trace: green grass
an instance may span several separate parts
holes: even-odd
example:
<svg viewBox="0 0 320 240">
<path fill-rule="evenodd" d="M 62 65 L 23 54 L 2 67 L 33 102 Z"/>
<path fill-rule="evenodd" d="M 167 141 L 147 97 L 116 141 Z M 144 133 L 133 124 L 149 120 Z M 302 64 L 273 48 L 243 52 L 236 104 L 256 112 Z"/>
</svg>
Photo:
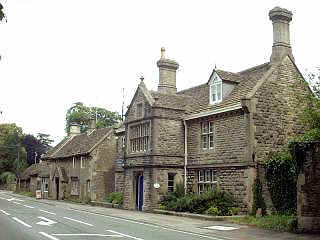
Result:
<svg viewBox="0 0 320 240">
<path fill-rule="evenodd" d="M 297 224 L 297 216 L 295 215 L 270 215 L 268 216 L 262 217 L 246 216 L 242 218 L 236 217 L 238 218 L 230 218 L 230 221 L 233 223 L 250 225 L 251 226 L 255 226 L 259 228 L 272 230 L 292 232 L 296 230 Z"/>
<path fill-rule="evenodd" d="M 34 194 L 32 192 L 28 192 L 23 191 L 19 192 L 15 192 L 15 193 L 29 197 L 34 197 Z"/>
</svg>

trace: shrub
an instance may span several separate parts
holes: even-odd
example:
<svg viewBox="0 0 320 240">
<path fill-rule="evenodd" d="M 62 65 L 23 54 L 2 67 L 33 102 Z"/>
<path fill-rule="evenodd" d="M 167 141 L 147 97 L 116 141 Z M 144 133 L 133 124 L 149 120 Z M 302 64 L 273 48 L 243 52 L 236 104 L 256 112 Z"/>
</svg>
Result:
<svg viewBox="0 0 320 240">
<path fill-rule="evenodd" d="M 296 161 L 292 158 L 290 153 L 284 152 L 272 154 L 264 163 L 268 189 L 269 189 L 270 194 L 272 202 L 275 208 L 278 213 L 296 213 L 296 201 L 297 193 L 296 186 L 298 173 L 297 172 L 298 167 Z"/>
<path fill-rule="evenodd" d="M 91 198 L 89 196 L 85 196 L 83 200 L 83 201 L 85 204 L 89 204 L 91 202 Z"/>
<path fill-rule="evenodd" d="M 8 172 L 4 172 L 0 174 L 0 182 L 3 182 L 1 183 L 6 184 L 11 183 L 16 181 L 16 177 L 14 173 L 7 171 Z"/>
<path fill-rule="evenodd" d="M 171 193 L 167 193 L 160 202 L 161 206 L 167 210 L 183 212 L 197 213 L 200 214 L 204 213 L 224 215 L 231 215 L 230 209 L 233 205 L 233 200 L 232 196 L 228 192 L 217 189 L 213 189 L 215 190 L 210 190 L 200 195 L 194 194 L 180 195 L 175 192 Z"/>
<path fill-rule="evenodd" d="M 263 198 L 262 187 L 262 185 L 259 178 L 257 177 L 254 181 L 254 183 L 252 187 L 253 195 L 253 203 L 251 215 L 256 215 L 258 209 L 261 208 L 261 215 L 264 216 L 266 215 L 266 206 L 265 202 Z"/>
<path fill-rule="evenodd" d="M 221 215 L 221 211 L 217 208 L 219 207 L 213 206 L 211 206 L 207 211 L 206 209 L 206 214 L 213 215 L 213 216 L 217 216 Z"/>
<path fill-rule="evenodd" d="M 232 207 L 230 210 L 232 215 L 239 215 L 241 210 L 241 209 L 236 207 Z"/>
<path fill-rule="evenodd" d="M 122 205 L 123 203 L 123 193 L 119 192 L 113 192 L 109 194 L 107 198 L 107 202 L 114 204 Z"/>
</svg>

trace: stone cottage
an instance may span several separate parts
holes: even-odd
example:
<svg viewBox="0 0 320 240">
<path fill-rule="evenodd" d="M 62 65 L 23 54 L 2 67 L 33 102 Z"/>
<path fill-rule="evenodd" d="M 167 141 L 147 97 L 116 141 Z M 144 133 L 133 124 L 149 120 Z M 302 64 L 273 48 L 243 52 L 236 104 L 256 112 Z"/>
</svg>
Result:
<svg viewBox="0 0 320 240">
<path fill-rule="evenodd" d="M 41 190 L 41 194 L 42 198 L 49 198 L 49 185 L 50 169 L 50 165 L 46 162 L 41 162 L 37 164 L 33 164 L 26 169 L 21 175 L 18 179 L 17 184 L 17 190 L 20 191 L 31 192 L 35 197 L 36 193 L 36 190 Z"/>
<path fill-rule="evenodd" d="M 179 67 L 178 62 L 166 58 L 164 48 L 161 49 L 161 57 L 157 64 L 159 71 L 159 83 L 157 91 L 148 90 L 142 79 L 128 108 L 123 128 L 117 131 L 118 143 L 117 170 L 115 174 L 116 189 L 124 192 L 124 207 L 128 209 L 147 210 L 157 207 L 161 196 L 168 191 L 174 191 L 175 184 L 179 182 L 184 184 L 186 190 L 200 193 L 217 186 L 232 193 L 243 211 L 250 211 L 252 204 L 252 184 L 258 173 L 263 179 L 263 173 L 260 164 L 270 152 L 280 149 L 292 135 L 302 131 L 297 119 L 304 106 L 299 97 L 309 91 L 302 76 L 295 63 L 290 44 L 289 24 L 292 19 L 292 13 L 285 9 L 277 7 L 268 12 L 273 25 L 273 43 L 270 61 L 236 73 L 222 70 L 214 69 L 208 80 L 195 87 L 178 92 L 176 86 L 176 72 Z"/>
<path fill-rule="evenodd" d="M 64 198 L 79 199 L 104 200 L 107 194 L 114 191 L 114 160 L 116 157 L 116 141 L 113 128 L 106 128 L 96 129 L 94 124 L 91 123 L 88 132 L 84 134 L 80 134 L 80 127 L 76 125 L 72 125 L 70 129 L 70 134 L 48 153 L 42 160 L 50 164 L 49 196 L 54 199 L 66 199 Z"/>
</svg>

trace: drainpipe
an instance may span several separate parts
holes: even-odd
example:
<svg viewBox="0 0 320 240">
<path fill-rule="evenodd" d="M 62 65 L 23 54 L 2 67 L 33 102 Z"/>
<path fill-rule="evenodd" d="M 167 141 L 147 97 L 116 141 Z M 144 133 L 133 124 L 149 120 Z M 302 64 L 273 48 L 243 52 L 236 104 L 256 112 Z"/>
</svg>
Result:
<svg viewBox="0 0 320 240">
<path fill-rule="evenodd" d="M 188 154 L 187 149 L 187 125 L 185 119 L 184 121 L 184 127 L 185 133 L 184 131 L 185 136 L 184 143 L 185 147 L 184 145 L 185 153 L 184 159 L 185 157 L 184 166 L 184 182 L 185 196 L 187 192 L 187 152 Z"/>
</svg>

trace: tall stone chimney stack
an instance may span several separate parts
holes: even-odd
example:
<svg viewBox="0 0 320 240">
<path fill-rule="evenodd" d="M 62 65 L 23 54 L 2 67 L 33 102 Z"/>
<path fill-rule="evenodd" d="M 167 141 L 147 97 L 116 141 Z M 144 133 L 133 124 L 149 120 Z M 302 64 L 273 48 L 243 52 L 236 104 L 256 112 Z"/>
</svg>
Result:
<svg viewBox="0 0 320 240">
<path fill-rule="evenodd" d="M 70 137 L 78 135 L 81 133 L 80 128 L 80 126 L 76 123 L 71 123 L 70 126 L 69 132 L 68 136 Z"/>
<path fill-rule="evenodd" d="M 158 92 L 168 94 L 173 94 L 177 92 L 176 83 L 176 72 L 179 67 L 179 65 L 176 61 L 172 60 L 166 59 L 165 54 L 165 50 L 162 46 L 161 51 L 161 57 L 159 61 L 158 60 L 157 65 L 159 68 L 159 79 Z"/>
<path fill-rule="evenodd" d="M 88 125 L 88 129 L 87 134 L 91 134 L 96 128 L 96 120 L 97 119 L 93 118 L 89 120 Z"/>
<path fill-rule="evenodd" d="M 285 55 L 289 55 L 294 59 L 292 54 L 292 50 L 290 44 L 290 37 L 289 24 L 292 19 L 292 12 L 286 9 L 278 7 L 274 7 L 269 13 L 270 20 L 272 21 L 273 25 L 273 42 L 272 53 L 270 61 L 272 62 L 276 62 L 281 60 Z"/>
</svg>

